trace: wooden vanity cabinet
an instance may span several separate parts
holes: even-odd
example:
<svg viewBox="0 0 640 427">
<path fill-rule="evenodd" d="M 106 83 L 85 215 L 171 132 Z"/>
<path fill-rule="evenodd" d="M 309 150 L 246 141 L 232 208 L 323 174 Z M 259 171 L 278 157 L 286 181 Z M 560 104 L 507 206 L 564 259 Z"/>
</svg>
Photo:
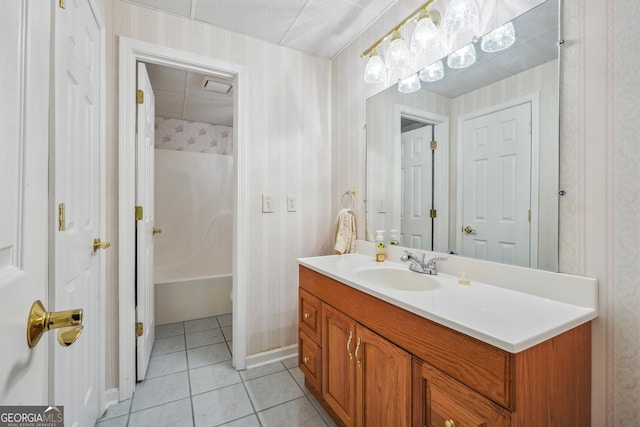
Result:
<svg viewBox="0 0 640 427">
<path fill-rule="evenodd" d="M 531 427 L 590 426 L 591 325 L 590 321 L 516 354 L 508 352 L 443 326 L 339 282 L 308 268 L 300 266 L 300 368 L 305 374 L 307 387 L 339 425 L 349 426 L 496 427 Z M 308 330 L 316 331 L 317 339 Z M 308 355 L 315 352 L 315 360 Z M 313 359 L 315 368 L 309 368 Z"/>
</svg>

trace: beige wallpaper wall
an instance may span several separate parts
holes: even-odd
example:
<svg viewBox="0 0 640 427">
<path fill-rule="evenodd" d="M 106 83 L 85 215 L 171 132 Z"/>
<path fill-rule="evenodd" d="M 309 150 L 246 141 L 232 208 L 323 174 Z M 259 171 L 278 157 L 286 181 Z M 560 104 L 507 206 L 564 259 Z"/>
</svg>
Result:
<svg viewBox="0 0 640 427">
<path fill-rule="evenodd" d="M 593 323 L 592 376 L 592 426 L 619 426 L 636 425 L 640 415 L 640 383 L 639 320 L 640 235 L 636 220 L 640 206 L 640 149 L 636 139 L 640 129 L 637 106 L 640 95 L 640 77 L 638 73 L 640 34 L 635 25 L 640 6 L 631 0 L 562 0 L 564 37 L 561 83 L 561 168 L 560 187 L 567 193 L 560 201 L 560 271 L 599 278 L 599 318 Z M 384 88 L 380 85 L 365 85 L 362 75 L 366 61 L 360 59 L 360 53 L 420 4 L 420 0 L 399 2 L 332 61 L 332 190 L 335 210 L 338 195 L 350 186 L 364 192 L 365 99 Z M 358 217 L 365 215 L 361 196 L 358 201 Z M 360 237 L 365 236 L 361 221 L 358 230 Z"/>
<path fill-rule="evenodd" d="M 118 36 L 124 36 L 208 56 L 246 66 L 248 70 L 248 91 L 246 153 L 247 234 L 250 238 L 248 258 L 247 351 L 248 355 L 297 343 L 297 257 L 328 253 L 330 249 L 330 235 L 333 219 L 330 197 L 330 61 L 193 21 L 118 1 L 104 1 L 107 25 L 107 69 L 108 145 L 107 156 L 108 232 L 114 244 L 108 260 L 107 299 L 107 344 L 108 354 L 107 387 L 116 387 L 118 375 L 118 307 L 117 222 L 118 197 L 117 168 L 118 91 L 117 80 Z M 272 195 L 275 213 L 261 214 L 261 196 L 263 192 Z M 298 212 L 286 212 L 286 195 L 297 195 Z"/>
</svg>

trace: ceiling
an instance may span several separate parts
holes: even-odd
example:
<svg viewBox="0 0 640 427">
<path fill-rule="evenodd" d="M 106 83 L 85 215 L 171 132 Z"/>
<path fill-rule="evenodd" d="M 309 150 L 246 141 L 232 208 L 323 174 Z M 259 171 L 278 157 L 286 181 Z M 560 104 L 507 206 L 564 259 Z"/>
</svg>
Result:
<svg viewBox="0 0 640 427">
<path fill-rule="evenodd" d="M 155 97 L 156 105 L 156 116 L 167 118 L 182 119 L 197 122 L 228 126 L 232 126 L 233 118 L 233 89 L 227 94 L 222 94 L 203 89 L 203 83 L 205 75 L 183 70 L 152 64 L 146 64 L 147 69 Z M 212 77 L 219 81 L 225 81 L 222 78 Z"/>
<path fill-rule="evenodd" d="M 210 24 L 270 42 L 281 46 L 285 46 L 325 58 L 332 58 L 336 55 L 369 26 L 381 14 L 398 0 L 126 0 L 132 3 L 160 10 Z"/>
<path fill-rule="evenodd" d="M 210 24 L 283 46 L 299 50 L 320 57 L 333 58 L 372 23 L 381 14 L 398 0 L 125 0 L 132 3 Z M 156 99 L 156 116 L 206 123 L 232 126 L 233 112 L 233 90 L 226 96 L 202 89 L 204 75 L 152 64 L 146 64 Z"/>
</svg>

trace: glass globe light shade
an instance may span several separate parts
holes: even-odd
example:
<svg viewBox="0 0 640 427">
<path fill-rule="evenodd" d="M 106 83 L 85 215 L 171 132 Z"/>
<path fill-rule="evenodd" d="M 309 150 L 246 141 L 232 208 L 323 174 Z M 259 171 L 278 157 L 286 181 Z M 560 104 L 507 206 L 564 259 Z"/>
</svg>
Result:
<svg viewBox="0 0 640 427">
<path fill-rule="evenodd" d="M 409 50 L 402 37 L 398 36 L 393 38 L 389 46 L 386 57 L 386 64 L 389 69 L 402 67 L 406 62 L 410 55 Z"/>
<path fill-rule="evenodd" d="M 439 46 L 440 42 L 437 28 L 433 22 L 429 17 L 424 17 L 418 21 L 412 34 L 411 45 L 411 51 L 415 54 L 426 51 Z"/>
<path fill-rule="evenodd" d="M 469 43 L 456 51 L 450 54 L 447 59 L 447 64 L 449 68 L 458 69 L 465 68 L 473 64 L 476 60 L 476 52 L 473 43 Z"/>
<path fill-rule="evenodd" d="M 465 32 L 477 26 L 479 21 L 478 14 L 478 9 L 475 0 L 452 0 L 447 7 L 444 16 L 443 26 L 446 33 L 454 35 Z"/>
<path fill-rule="evenodd" d="M 421 88 L 420 80 L 417 74 L 413 74 L 408 77 L 399 81 L 398 86 L 398 91 L 402 93 L 413 93 Z"/>
<path fill-rule="evenodd" d="M 482 37 L 481 45 L 481 49 L 486 52 L 496 52 L 509 48 L 515 41 L 515 32 L 513 24 L 510 22 L 494 30 Z"/>
<path fill-rule="evenodd" d="M 420 70 L 419 75 L 420 80 L 427 82 L 434 82 L 439 80 L 444 77 L 444 69 L 443 64 L 441 60 L 440 60 Z"/>
<path fill-rule="evenodd" d="M 382 83 L 386 81 L 388 75 L 386 66 L 384 62 L 375 50 L 371 55 L 369 59 L 365 68 L 364 76 L 365 82 L 370 83 Z"/>
</svg>

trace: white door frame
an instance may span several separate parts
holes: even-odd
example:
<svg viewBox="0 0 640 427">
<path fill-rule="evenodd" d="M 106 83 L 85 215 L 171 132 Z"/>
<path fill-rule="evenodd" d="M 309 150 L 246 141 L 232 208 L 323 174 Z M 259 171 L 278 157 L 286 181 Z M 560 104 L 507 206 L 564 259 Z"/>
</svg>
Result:
<svg viewBox="0 0 640 427">
<path fill-rule="evenodd" d="M 530 207 L 531 211 L 530 234 L 530 268 L 537 268 L 538 263 L 539 221 L 539 199 L 540 149 L 540 133 L 539 124 L 540 120 L 539 93 L 536 92 L 520 97 L 464 115 L 459 116 L 457 120 L 457 173 L 456 232 L 456 242 L 457 252 L 461 253 L 463 236 L 461 228 L 463 223 L 463 189 L 464 185 L 462 177 L 463 165 L 463 151 L 462 147 L 464 122 L 474 118 L 517 106 L 529 102 L 531 103 L 531 181 Z"/>
<path fill-rule="evenodd" d="M 400 104 L 396 104 L 396 111 L 394 123 L 394 156 L 396 160 L 397 170 L 400 170 L 401 130 L 401 123 L 402 117 L 409 118 L 416 121 L 434 125 L 435 140 L 438 141 L 438 155 L 435 167 L 434 184 L 433 188 L 436 206 L 440 206 L 436 213 L 439 220 L 434 228 L 434 248 L 438 248 L 436 252 L 449 250 L 448 235 L 449 211 L 449 118 L 413 107 Z M 392 201 L 399 206 L 399 200 Z M 399 199 L 400 195 L 394 196 Z"/>
<path fill-rule="evenodd" d="M 204 73 L 234 77 L 234 112 L 233 116 L 234 154 L 234 190 L 233 305 L 233 366 L 239 370 L 246 369 L 246 259 L 243 255 L 246 251 L 244 231 L 246 227 L 244 146 L 246 119 L 247 70 L 244 66 L 220 60 L 125 37 L 119 37 L 119 347 L 119 399 L 124 400 L 132 397 L 136 382 L 135 319 L 135 156 L 136 104 L 135 100 L 136 82 L 136 62 L 141 61 Z"/>
</svg>

